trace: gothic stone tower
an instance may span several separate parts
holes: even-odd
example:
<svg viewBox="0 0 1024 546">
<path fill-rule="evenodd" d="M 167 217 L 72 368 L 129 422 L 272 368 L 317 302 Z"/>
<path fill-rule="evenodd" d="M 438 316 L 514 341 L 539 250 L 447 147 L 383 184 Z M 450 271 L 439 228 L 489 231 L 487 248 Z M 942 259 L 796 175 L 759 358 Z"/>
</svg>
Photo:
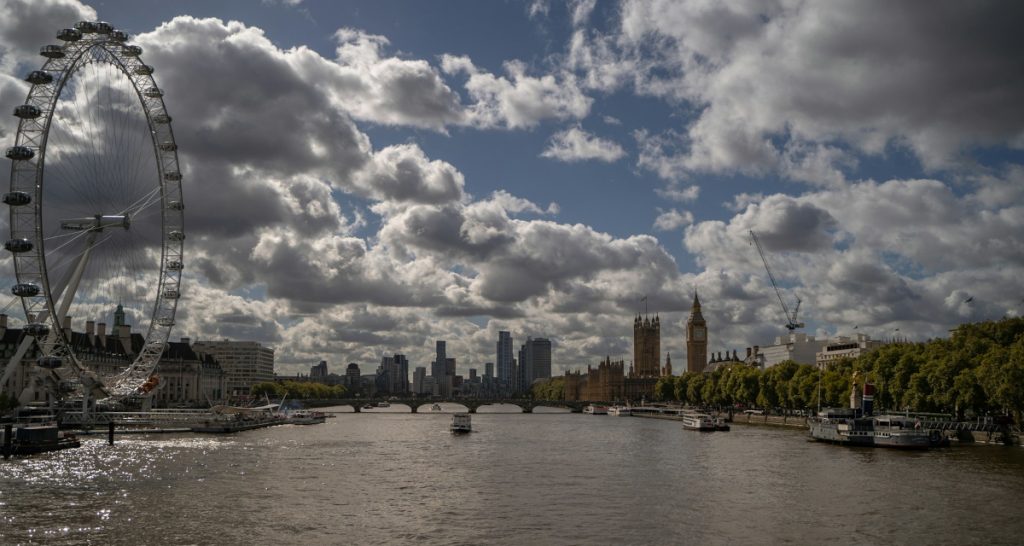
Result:
<svg viewBox="0 0 1024 546">
<path fill-rule="evenodd" d="M 660 355 L 660 320 L 657 314 L 653 320 L 637 315 L 634 322 L 634 368 L 636 377 L 657 377 L 661 376 Z"/>
<path fill-rule="evenodd" d="M 687 322 L 686 332 L 687 344 L 687 371 L 692 372 L 703 372 L 707 362 L 707 326 L 701 312 L 701 306 L 696 291 L 695 292 L 690 316 Z"/>
</svg>

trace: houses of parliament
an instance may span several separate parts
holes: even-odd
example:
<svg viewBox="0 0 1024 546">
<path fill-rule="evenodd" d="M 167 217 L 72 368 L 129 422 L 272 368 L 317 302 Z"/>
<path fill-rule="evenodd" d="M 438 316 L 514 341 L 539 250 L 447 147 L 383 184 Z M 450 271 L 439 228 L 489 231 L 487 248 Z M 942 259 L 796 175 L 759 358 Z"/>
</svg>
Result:
<svg viewBox="0 0 1024 546">
<path fill-rule="evenodd" d="M 566 400 L 578 401 L 582 400 L 609 401 L 653 399 L 657 382 L 662 377 L 672 375 L 671 355 L 667 353 L 664 367 L 660 363 L 660 348 L 661 330 L 660 317 L 656 314 L 654 318 L 637 315 L 634 319 L 633 361 L 627 372 L 625 364 L 622 360 L 612 361 L 609 356 L 596 367 L 589 366 L 585 373 L 577 371 L 565 373 L 564 396 Z M 686 325 L 687 371 L 703 372 L 707 361 L 707 324 L 701 313 L 700 301 L 695 291 L 691 312 Z"/>
</svg>

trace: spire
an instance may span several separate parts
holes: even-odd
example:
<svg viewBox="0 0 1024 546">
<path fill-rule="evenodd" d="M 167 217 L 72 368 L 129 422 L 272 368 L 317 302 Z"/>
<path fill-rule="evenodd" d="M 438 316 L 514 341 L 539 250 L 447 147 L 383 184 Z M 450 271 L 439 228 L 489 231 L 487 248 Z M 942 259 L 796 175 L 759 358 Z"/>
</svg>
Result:
<svg viewBox="0 0 1024 546">
<path fill-rule="evenodd" d="M 694 293 L 694 297 L 692 307 L 693 309 L 698 310 L 702 307 L 701 306 L 698 295 L 698 294 L 695 288 Z"/>
<path fill-rule="evenodd" d="M 123 306 L 119 303 L 115 311 L 114 316 L 114 326 L 121 326 L 125 324 L 125 313 L 123 309 Z"/>
</svg>

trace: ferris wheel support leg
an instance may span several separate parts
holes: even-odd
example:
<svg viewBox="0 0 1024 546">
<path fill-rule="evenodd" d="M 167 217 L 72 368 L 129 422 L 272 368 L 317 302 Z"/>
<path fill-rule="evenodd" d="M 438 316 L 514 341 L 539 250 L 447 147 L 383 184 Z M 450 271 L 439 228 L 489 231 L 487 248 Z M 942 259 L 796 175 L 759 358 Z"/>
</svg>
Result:
<svg viewBox="0 0 1024 546">
<path fill-rule="evenodd" d="M 67 314 L 76 293 L 93 247 L 97 232 L 91 231 L 87 237 L 85 250 L 79 258 L 73 271 L 64 288 L 58 293 L 54 299 L 59 300 L 57 315 L 53 322 L 55 329 L 50 332 L 43 348 L 43 354 L 50 354 L 55 344 L 58 336 L 56 329 L 62 327 L 62 320 Z"/>
<path fill-rule="evenodd" d="M 58 296 L 60 302 L 57 314 L 58 321 L 66 316 L 76 294 L 95 242 L 98 231 L 94 230 L 89 233 L 86 242 L 86 246 L 63 290 Z M 100 398 L 108 396 L 105 388 L 97 377 L 91 371 L 84 368 L 75 357 L 68 360 L 85 389 L 95 397 Z M 50 332 L 45 347 L 44 354 L 49 354 L 56 342 L 56 330 Z M 61 323 L 57 321 L 52 321 L 56 327 L 62 327 Z"/>
<path fill-rule="evenodd" d="M 61 296 L 58 317 L 61 321 L 68 311 L 76 293 L 85 269 L 88 263 L 90 255 L 95 243 L 97 231 L 91 231 L 87 238 L 85 250 L 80 257 L 67 286 Z"/>
<path fill-rule="evenodd" d="M 26 335 L 22 340 L 17 350 L 8 362 L 2 377 L 0 377 L 0 385 L 5 385 L 11 378 L 21 365 L 21 361 L 25 354 L 31 346 L 35 338 Z"/>
</svg>

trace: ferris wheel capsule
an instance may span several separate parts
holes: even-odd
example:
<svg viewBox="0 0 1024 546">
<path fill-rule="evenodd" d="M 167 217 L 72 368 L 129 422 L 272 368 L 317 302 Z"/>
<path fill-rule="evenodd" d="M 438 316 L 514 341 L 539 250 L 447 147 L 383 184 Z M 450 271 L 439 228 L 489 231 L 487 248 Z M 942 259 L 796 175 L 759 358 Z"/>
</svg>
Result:
<svg viewBox="0 0 1024 546">
<path fill-rule="evenodd" d="M 91 21 L 80 21 L 74 25 L 74 28 L 83 34 L 89 34 L 96 33 L 97 29 L 95 23 Z"/>
<path fill-rule="evenodd" d="M 24 330 L 27 335 L 34 337 L 43 337 L 48 335 L 50 331 L 49 325 L 45 323 L 30 323 L 25 326 Z"/>
<path fill-rule="evenodd" d="M 24 104 L 16 107 L 13 112 L 15 116 L 24 119 L 34 119 L 40 116 L 42 112 L 39 108 L 34 105 L 28 104 Z"/>
<path fill-rule="evenodd" d="M 49 369 L 54 369 L 59 368 L 63 366 L 63 359 L 59 357 L 50 355 L 52 356 L 42 356 L 37 359 L 37 365 L 42 368 Z"/>
<path fill-rule="evenodd" d="M 40 292 L 40 287 L 33 283 L 20 283 L 13 286 L 11 289 L 12 294 L 19 297 L 36 297 Z"/>
<path fill-rule="evenodd" d="M 95 32 L 98 34 L 109 35 L 113 30 L 112 25 L 106 22 L 101 21 L 95 23 Z"/>
<path fill-rule="evenodd" d="M 30 148 L 23 146 L 14 146 L 6 149 L 5 156 L 9 159 L 18 161 L 21 160 L 27 160 L 31 159 L 35 156 L 35 152 Z"/>
<path fill-rule="evenodd" d="M 51 83 L 53 80 L 53 76 L 46 71 L 36 70 L 29 73 L 29 74 L 24 80 L 34 85 L 43 85 Z"/>
<path fill-rule="evenodd" d="M 65 54 L 63 46 L 57 45 L 45 45 L 40 50 L 40 54 L 45 57 L 53 59 L 64 58 Z"/>
<path fill-rule="evenodd" d="M 61 40 L 69 42 L 74 42 L 80 40 L 82 37 L 82 33 L 74 28 L 65 28 L 58 32 L 56 37 Z"/>
<path fill-rule="evenodd" d="M 4 246 L 6 250 L 16 254 L 31 251 L 34 247 L 33 243 L 27 239 L 23 238 L 12 239 L 5 242 Z"/>
<path fill-rule="evenodd" d="M 10 206 L 23 206 L 31 203 L 32 199 L 31 195 L 26 192 L 20 191 L 12 191 L 14 192 L 9 192 L 3 195 L 2 202 Z"/>
</svg>

